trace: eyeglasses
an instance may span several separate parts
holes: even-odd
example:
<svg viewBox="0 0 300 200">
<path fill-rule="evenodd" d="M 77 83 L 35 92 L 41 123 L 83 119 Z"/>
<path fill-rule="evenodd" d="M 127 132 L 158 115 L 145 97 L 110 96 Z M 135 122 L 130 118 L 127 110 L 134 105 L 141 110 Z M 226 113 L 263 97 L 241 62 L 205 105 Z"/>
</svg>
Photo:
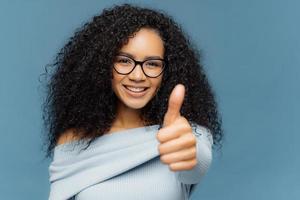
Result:
<svg viewBox="0 0 300 200">
<path fill-rule="evenodd" d="M 114 69 L 115 69 L 117 73 L 125 75 L 129 74 L 133 71 L 137 64 L 141 64 L 140 65 L 144 74 L 149 77 L 154 78 L 158 77 L 163 71 L 165 66 L 165 63 L 163 59 L 149 59 L 142 61 L 137 61 L 133 59 L 126 56 L 119 55 L 115 57 L 114 64 Z"/>
</svg>

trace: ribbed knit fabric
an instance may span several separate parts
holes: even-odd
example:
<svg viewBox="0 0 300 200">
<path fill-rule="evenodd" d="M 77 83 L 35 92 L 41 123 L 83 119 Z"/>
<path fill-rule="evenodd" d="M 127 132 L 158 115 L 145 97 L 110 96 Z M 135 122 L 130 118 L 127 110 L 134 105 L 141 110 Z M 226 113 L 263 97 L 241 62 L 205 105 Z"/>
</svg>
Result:
<svg viewBox="0 0 300 200">
<path fill-rule="evenodd" d="M 109 200 L 125 199 L 136 200 L 188 200 L 196 186 L 207 171 L 212 161 L 212 151 L 211 149 L 213 141 L 211 133 L 204 127 L 197 125 L 193 132 L 197 137 L 197 165 L 191 170 L 172 172 L 167 165 L 161 162 L 158 149 L 159 142 L 156 138 L 159 125 L 153 125 L 144 127 L 132 128 L 110 134 L 106 134 L 98 138 L 85 150 L 79 151 L 85 146 L 75 145 L 74 141 L 59 145 L 55 147 L 53 160 L 49 166 L 50 184 L 50 191 L 49 200 L 65 200 L 69 199 L 84 200 L 98 200 L 102 199 Z"/>
</svg>

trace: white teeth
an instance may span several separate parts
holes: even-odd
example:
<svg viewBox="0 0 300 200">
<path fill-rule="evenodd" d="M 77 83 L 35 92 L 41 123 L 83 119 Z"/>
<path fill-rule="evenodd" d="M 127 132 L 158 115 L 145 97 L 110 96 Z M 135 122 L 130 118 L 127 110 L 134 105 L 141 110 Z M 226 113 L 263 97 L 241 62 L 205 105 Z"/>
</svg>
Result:
<svg viewBox="0 0 300 200">
<path fill-rule="evenodd" d="M 126 86 L 126 88 L 134 92 L 140 92 L 145 90 L 147 88 L 138 88 Z"/>
</svg>

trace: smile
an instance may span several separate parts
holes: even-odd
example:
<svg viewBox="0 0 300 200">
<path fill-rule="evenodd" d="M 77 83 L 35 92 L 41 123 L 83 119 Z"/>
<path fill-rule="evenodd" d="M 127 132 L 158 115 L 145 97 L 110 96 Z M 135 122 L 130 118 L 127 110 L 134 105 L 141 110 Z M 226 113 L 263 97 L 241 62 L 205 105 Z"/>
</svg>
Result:
<svg viewBox="0 0 300 200">
<path fill-rule="evenodd" d="M 143 91 L 147 89 L 146 87 L 135 87 L 125 86 L 127 89 L 133 92 L 139 92 Z"/>
<path fill-rule="evenodd" d="M 133 97 L 141 97 L 143 96 L 147 93 L 147 89 L 150 87 L 132 87 L 124 85 L 123 85 L 125 89 L 125 90 L 127 93 L 128 94 Z"/>
</svg>

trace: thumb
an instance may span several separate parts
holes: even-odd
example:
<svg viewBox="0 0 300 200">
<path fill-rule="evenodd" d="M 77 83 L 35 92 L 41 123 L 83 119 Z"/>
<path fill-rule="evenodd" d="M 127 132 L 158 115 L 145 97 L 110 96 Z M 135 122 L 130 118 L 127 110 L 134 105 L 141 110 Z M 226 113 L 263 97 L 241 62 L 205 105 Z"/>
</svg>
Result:
<svg viewBox="0 0 300 200">
<path fill-rule="evenodd" d="M 164 118 L 163 127 L 167 126 L 174 122 L 176 118 L 180 116 L 180 110 L 184 99 L 185 93 L 185 89 L 184 85 L 180 84 L 177 84 L 172 91 L 169 98 L 168 103 L 168 108 L 166 113 L 165 114 Z"/>
</svg>

